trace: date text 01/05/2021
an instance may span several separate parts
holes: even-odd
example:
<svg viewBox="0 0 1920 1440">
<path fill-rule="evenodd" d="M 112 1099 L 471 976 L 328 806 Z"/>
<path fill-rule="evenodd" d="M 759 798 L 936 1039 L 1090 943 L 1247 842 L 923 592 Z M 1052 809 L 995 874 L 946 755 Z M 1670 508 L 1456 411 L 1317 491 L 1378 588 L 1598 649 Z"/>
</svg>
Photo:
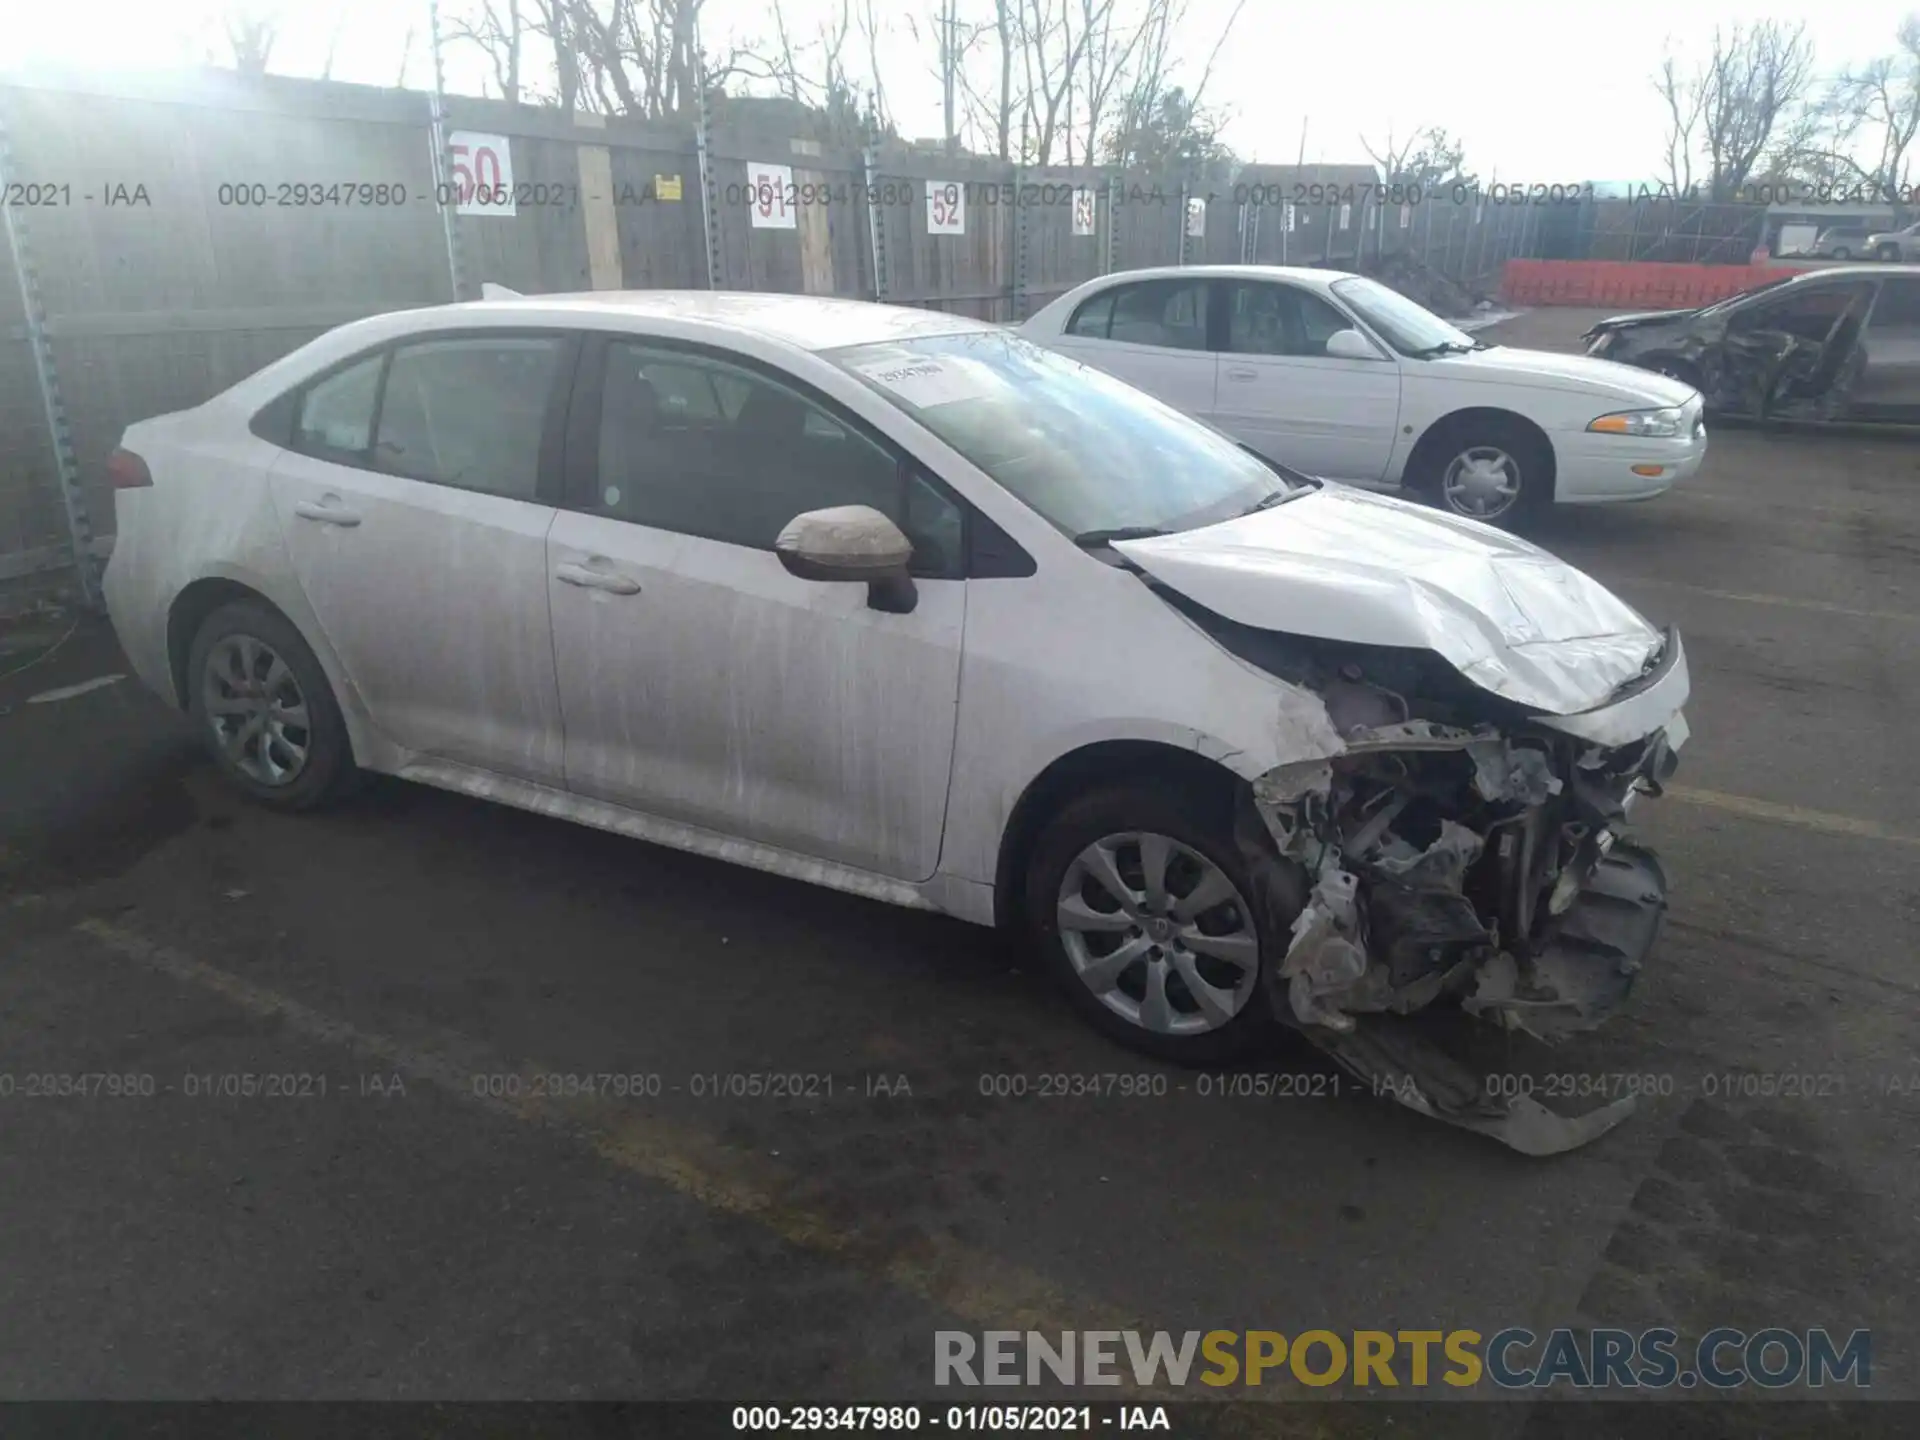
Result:
<svg viewBox="0 0 1920 1440">
<path fill-rule="evenodd" d="M 1116 1403 L 1068 1405 L 1014 1404 L 933 1406 L 867 1404 L 738 1405 L 731 1408 L 731 1428 L 737 1432 L 856 1431 L 912 1433 L 923 1430 L 1086 1434 L 1104 1429 L 1169 1431 L 1173 1428 L 1165 1406 Z"/>
</svg>

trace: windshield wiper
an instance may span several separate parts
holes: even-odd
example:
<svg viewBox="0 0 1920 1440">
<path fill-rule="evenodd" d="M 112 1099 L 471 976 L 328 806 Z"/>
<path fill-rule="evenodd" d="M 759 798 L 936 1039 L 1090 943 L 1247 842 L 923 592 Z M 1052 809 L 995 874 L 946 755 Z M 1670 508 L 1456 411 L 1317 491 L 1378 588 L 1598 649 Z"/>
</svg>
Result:
<svg viewBox="0 0 1920 1440">
<path fill-rule="evenodd" d="M 1161 537 L 1173 533 L 1165 529 L 1151 526 L 1137 525 L 1106 529 L 1097 529 L 1078 534 L 1073 537 L 1073 543 L 1083 548 L 1097 548 L 1115 541 Z"/>
<path fill-rule="evenodd" d="M 1415 358 L 1433 358 L 1454 353 L 1470 353 L 1481 348 L 1488 348 L 1477 342 L 1465 343 L 1450 341 L 1442 341 L 1434 345 L 1409 352 Z"/>
<path fill-rule="evenodd" d="M 1299 486 L 1272 492 L 1258 500 L 1238 514 L 1244 516 L 1266 510 L 1287 502 L 1309 491 L 1307 486 Z"/>
</svg>

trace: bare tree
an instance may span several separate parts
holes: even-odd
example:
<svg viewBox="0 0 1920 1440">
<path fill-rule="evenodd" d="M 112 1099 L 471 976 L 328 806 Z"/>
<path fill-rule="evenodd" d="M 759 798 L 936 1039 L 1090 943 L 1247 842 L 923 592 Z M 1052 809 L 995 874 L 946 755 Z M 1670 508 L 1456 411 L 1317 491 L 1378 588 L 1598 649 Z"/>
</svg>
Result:
<svg viewBox="0 0 1920 1440">
<path fill-rule="evenodd" d="M 271 53 L 278 37 L 280 26 L 278 7 L 269 0 L 239 0 L 228 7 L 221 18 L 221 24 L 235 68 L 243 74 L 261 75 L 266 74 Z"/>
<path fill-rule="evenodd" d="M 1696 135 L 1704 106 L 1704 88 L 1680 73 L 1673 56 L 1667 55 L 1655 84 L 1668 110 L 1668 121 L 1666 135 L 1665 180 L 1671 194 L 1678 197 L 1691 193 L 1693 185 L 1693 159 L 1697 145 Z"/>
<path fill-rule="evenodd" d="M 480 12 L 474 16 L 454 15 L 447 20 L 444 32 L 447 43 L 470 43 L 483 50 L 490 62 L 494 79 L 504 100 L 517 103 L 521 97 L 522 59 L 528 28 L 523 19 L 520 0 L 505 0 L 504 9 L 492 0 L 480 0 Z"/>
<path fill-rule="evenodd" d="M 1803 23 L 1790 26 L 1770 19 L 1715 34 L 1710 58 L 1684 76 L 1669 56 L 1655 82 L 1669 108 L 1668 166 L 1677 194 L 1691 189 L 1692 162 L 1703 147 L 1710 195 L 1716 202 L 1734 199 L 1780 131 L 1797 112 L 1812 82 L 1813 50 Z"/>
<path fill-rule="evenodd" d="M 1920 130 L 1920 15 L 1908 15 L 1897 31 L 1897 53 L 1877 59 L 1858 71 L 1842 72 L 1825 107 L 1835 120 L 1835 134 L 1828 152 L 1844 160 L 1853 173 L 1887 199 L 1906 190 L 1909 177 L 1908 155 Z M 1865 163 L 1854 157 L 1856 145 L 1870 146 Z"/>
<path fill-rule="evenodd" d="M 1380 169 L 1382 182 L 1389 185 L 1416 186 L 1428 193 L 1456 183 L 1470 183 L 1473 177 L 1464 166 L 1464 144 L 1450 137 L 1445 127 L 1423 127 L 1415 130 L 1404 142 L 1397 144 L 1391 129 L 1383 146 L 1377 151 L 1364 135 L 1360 137 L 1361 146 Z"/>
<path fill-rule="evenodd" d="M 922 22 L 911 14 L 904 17 L 908 32 L 917 43 L 931 42 L 935 58 L 931 71 L 941 86 L 943 122 L 943 147 L 949 155 L 957 152 L 960 139 L 960 107 L 969 102 L 965 61 L 989 26 L 963 20 L 960 14 L 960 0 L 936 0 L 935 13 L 924 21 L 927 33 L 922 34 Z M 876 91 L 880 91 L 878 59 L 871 61 L 875 77 Z M 866 0 L 870 11 L 873 0 Z"/>
</svg>

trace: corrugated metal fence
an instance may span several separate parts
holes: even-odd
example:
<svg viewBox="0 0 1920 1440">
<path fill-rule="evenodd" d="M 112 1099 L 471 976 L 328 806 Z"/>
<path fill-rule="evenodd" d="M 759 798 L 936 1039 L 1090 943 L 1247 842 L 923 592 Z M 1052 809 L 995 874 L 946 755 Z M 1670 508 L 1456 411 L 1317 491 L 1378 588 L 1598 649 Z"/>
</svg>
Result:
<svg viewBox="0 0 1920 1440">
<path fill-rule="evenodd" d="M 207 71 L 188 75 L 0 81 L 11 217 L 35 262 L 25 294 L 11 252 L 0 280 L 0 583 L 72 566 L 75 533 L 113 528 L 102 462 L 128 422 L 198 402 L 332 326 L 363 315 L 455 298 L 430 156 L 429 97 L 421 93 Z M 1012 322 L 1096 273 L 1145 265 L 1237 261 L 1355 266 L 1404 252 L 1454 276 L 1496 275 L 1503 260 L 1534 252 L 1541 218 L 1529 208 L 1433 196 L 1408 204 L 1362 190 L 1295 205 L 1293 183 L 1356 167 L 1258 167 L 1259 184 L 1203 186 L 1183 178 L 1088 168 L 1039 170 L 900 147 L 838 150 L 736 121 L 717 134 L 449 96 L 448 127 L 495 155 L 468 154 L 483 186 L 512 177 L 513 213 L 461 214 L 454 227 L 467 291 L 489 280 L 529 293 L 606 288 L 735 288 L 876 298 Z M 32 344 L 31 320 L 40 320 L 59 390 L 50 421 Z M 63 422 L 71 437 L 73 484 L 65 485 L 54 434 Z"/>
</svg>

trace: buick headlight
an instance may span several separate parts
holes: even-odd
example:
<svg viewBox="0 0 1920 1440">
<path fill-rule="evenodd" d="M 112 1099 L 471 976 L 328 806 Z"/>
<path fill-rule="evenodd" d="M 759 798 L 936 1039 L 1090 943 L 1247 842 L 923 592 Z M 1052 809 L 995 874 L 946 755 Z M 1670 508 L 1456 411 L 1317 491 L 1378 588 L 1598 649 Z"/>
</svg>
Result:
<svg viewBox="0 0 1920 1440">
<path fill-rule="evenodd" d="M 1662 409 L 1619 412 L 1603 415 L 1591 421 L 1587 428 L 1591 432 L 1608 433 L 1651 438 L 1675 438 L 1684 434 L 1683 406 Z"/>
</svg>

